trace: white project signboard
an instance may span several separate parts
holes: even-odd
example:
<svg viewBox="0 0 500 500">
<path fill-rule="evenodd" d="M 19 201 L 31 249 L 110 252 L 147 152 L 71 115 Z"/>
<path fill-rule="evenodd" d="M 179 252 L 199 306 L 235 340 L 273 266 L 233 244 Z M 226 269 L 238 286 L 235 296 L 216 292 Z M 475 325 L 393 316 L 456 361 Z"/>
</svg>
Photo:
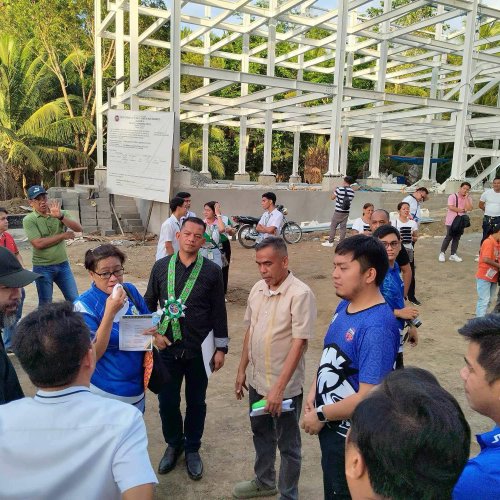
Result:
<svg viewBox="0 0 500 500">
<path fill-rule="evenodd" d="M 112 109 L 108 113 L 107 140 L 107 187 L 110 193 L 168 203 L 170 187 L 174 120 L 174 113 L 168 112 L 153 112 Z"/>
</svg>

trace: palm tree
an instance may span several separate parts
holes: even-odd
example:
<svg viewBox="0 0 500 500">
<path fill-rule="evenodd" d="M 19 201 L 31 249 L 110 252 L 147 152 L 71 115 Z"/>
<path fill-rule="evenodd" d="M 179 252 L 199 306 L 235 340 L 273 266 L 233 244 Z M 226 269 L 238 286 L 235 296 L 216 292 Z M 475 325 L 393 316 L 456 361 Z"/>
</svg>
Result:
<svg viewBox="0 0 500 500">
<path fill-rule="evenodd" d="M 181 163 L 186 165 L 195 170 L 201 170 L 203 149 L 201 131 L 201 127 L 199 127 L 194 131 L 185 139 L 181 142 L 179 151 Z M 219 156 L 213 154 L 209 154 L 208 159 L 208 167 L 210 172 L 217 178 L 224 178 L 225 170 L 223 162 Z M 210 140 L 219 141 L 224 140 L 225 136 L 224 131 L 218 127 L 212 126 L 209 133 Z"/>
<path fill-rule="evenodd" d="M 57 170 L 64 168 L 76 161 L 85 164 L 93 163 L 88 155 L 77 150 L 74 146 L 75 135 L 85 134 L 94 129 L 92 123 L 81 116 L 69 116 L 65 98 L 56 98 L 54 78 L 46 66 L 42 56 L 37 55 L 33 41 L 21 46 L 14 37 L 5 35 L 0 37 L 0 156 L 9 175 L 16 181 L 10 184 L 12 195 L 20 195 L 22 191 L 22 178 L 26 173 L 36 177 L 38 181 L 50 179 Z M 77 108 L 80 104 L 80 97 L 68 96 Z"/>
</svg>

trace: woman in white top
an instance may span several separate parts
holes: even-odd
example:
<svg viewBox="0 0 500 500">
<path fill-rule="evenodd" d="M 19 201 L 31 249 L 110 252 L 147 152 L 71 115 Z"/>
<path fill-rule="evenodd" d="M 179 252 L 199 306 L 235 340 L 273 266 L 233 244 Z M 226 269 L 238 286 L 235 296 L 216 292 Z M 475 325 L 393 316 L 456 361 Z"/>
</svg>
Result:
<svg viewBox="0 0 500 500">
<path fill-rule="evenodd" d="M 414 305 L 420 305 L 420 301 L 417 300 L 415 296 L 415 271 L 414 248 L 414 244 L 418 238 L 418 224 L 414 220 L 410 219 L 410 205 L 406 202 L 403 201 L 398 204 L 397 208 L 398 212 L 398 216 L 390 222 L 400 232 L 401 238 L 401 242 L 407 251 L 410 261 L 410 266 L 412 270 L 412 278 L 408 292 L 408 298 Z"/>
<path fill-rule="evenodd" d="M 363 206 L 363 212 L 362 217 L 356 219 L 353 223 L 351 231 L 352 234 L 364 234 L 371 235 L 370 227 L 371 217 L 374 211 L 374 205 L 371 203 L 365 203 Z"/>
</svg>

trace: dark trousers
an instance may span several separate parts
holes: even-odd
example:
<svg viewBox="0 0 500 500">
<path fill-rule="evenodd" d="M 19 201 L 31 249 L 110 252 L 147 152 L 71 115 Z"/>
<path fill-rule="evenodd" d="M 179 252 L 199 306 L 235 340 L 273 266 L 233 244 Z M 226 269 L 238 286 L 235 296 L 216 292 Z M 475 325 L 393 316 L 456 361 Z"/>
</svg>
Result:
<svg viewBox="0 0 500 500">
<path fill-rule="evenodd" d="M 500 217 L 493 217 L 485 215 L 484 214 L 482 226 L 483 234 L 481 241 L 481 245 L 487 237 L 488 237 L 493 226 L 500 223 Z"/>
<path fill-rule="evenodd" d="M 347 500 L 351 499 L 345 474 L 345 448 L 346 438 L 338 434 L 336 430 L 326 426 L 319 432 L 319 437 L 322 455 L 321 461 L 323 473 L 324 496 L 325 500 Z"/>
<path fill-rule="evenodd" d="M 206 405 L 205 400 L 208 381 L 201 355 L 197 357 L 188 359 L 175 356 L 167 350 L 162 353 L 162 360 L 167 368 L 171 379 L 162 389 L 158 396 L 159 402 L 159 411 L 162 423 L 162 430 L 165 441 L 168 445 L 176 448 L 184 444 L 186 452 L 194 452 L 199 450 L 203 433 L 206 414 Z M 181 397 L 180 392 L 183 379 L 185 379 L 186 413 L 184 422 L 181 414 L 180 407 Z"/>
<path fill-rule="evenodd" d="M 229 269 L 231 258 L 231 245 L 229 240 L 227 240 L 222 242 L 222 252 L 225 256 L 228 262 L 228 265 L 223 267 L 222 270 L 223 279 L 224 287 L 224 294 L 227 294 L 228 283 Z"/>
<path fill-rule="evenodd" d="M 262 486 L 271 488 L 276 486 L 276 472 L 275 468 L 276 448 L 280 450 L 281 463 L 278 484 L 281 499 L 294 500 L 298 499 L 298 487 L 301 465 L 301 437 L 299 425 L 299 421 L 303 397 L 302 393 L 292 399 L 294 411 L 283 413 L 277 418 L 270 415 L 263 415 L 250 418 L 256 456 L 254 468 L 257 482 Z M 250 406 L 264 397 L 258 394 L 254 388 L 249 386 L 249 402 Z"/>
<path fill-rule="evenodd" d="M 442 253 L 445 253 L 451 241 L 451 254 L 454 255 L 456 254 L 461 236 L 461 234 L 452 234 L 451 229 L 451 225 L 446 225 L 447 232 L 445 237 L 442 243 L 441 250 Z"/>
<path fill-rule="evenodd" d="M 415 258 L 414 256 L 412 261 L 410 261 L 410 265 L 412 273 L 412 277 L 409 288 L 408 293 L 408 297 L 410 300 L 415 298 L 415 289 L 416 285 L 415 280 Z"/>
</svg>

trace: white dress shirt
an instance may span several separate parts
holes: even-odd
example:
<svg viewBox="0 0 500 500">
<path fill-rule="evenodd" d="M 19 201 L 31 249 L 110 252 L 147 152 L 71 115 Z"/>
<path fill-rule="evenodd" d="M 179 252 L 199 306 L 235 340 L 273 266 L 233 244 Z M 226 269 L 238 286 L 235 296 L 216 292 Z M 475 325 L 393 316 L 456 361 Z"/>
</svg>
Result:
<svg viewBox="0 0 500 500">
<path fill-rule="evenodd" d="M 268 227 L 275 227 L 276 229 L 275 234 L 265 233 L 260 233 L 259 241 L 270 236 L 279 236 L 280 234 L 283 223 L 283 214 L 276 208 L 271 212 L 267 212 L 269 211 L 264 212 L 264 213 L 259 221 L 259 224 Z"/>
<path fill-rule="evenodd" d="M 0 406 L 0 498 L 17 499 L 78 500 L 119 499 L 124 491 L 143 484 L 158 483 L 148 455 L 146 429 L 141 413 L 133 406 L 92 394 L 87 387 L 75 386 L 59 391 L 50 392 L 39 390 L 34 398 L 26 398 Z"/>
<path fill-rule="evenodd" d="M 181 229 L 181 223 L 173 214 L 162 224 L 160 232 L 156 255 L 156 260 L 159 260 L 167 255 L 165 245 L 166 242 L 171 242 L 176 253 L 179 249 L 178 241 L 176 237 L 176 233 Z"/>
</svg>

